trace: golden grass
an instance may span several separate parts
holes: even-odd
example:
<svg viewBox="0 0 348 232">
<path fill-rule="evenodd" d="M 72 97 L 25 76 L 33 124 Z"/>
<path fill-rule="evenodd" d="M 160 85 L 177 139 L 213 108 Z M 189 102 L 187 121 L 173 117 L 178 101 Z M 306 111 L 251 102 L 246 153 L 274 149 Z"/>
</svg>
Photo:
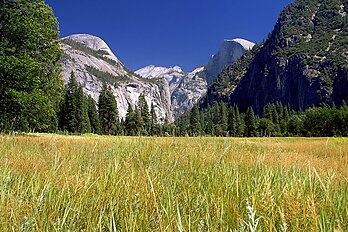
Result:
<svg viewBox="0 0 348 232">
<path fill-rule="evenodd" d="M 348 139 L 343 138 L 181 138 L 119 137 L 39 135 L 34 134 L 29 136 L 0 136 L 0 201 L 0 231 L 54 231 L 59 230 L 84 231 L 225 231 L 242 230 L 241 224 L 245 226 L 248 221 L 247 204 L 253 205 L 259 218 L 258 231 L 281 231 L 286 223 L 287 231 L 348 231 Z"/>
</svg>

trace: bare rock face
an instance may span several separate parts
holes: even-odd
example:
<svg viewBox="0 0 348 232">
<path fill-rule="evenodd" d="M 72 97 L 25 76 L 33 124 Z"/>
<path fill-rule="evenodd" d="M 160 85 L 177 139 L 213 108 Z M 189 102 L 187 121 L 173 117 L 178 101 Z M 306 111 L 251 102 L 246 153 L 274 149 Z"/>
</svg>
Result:
<svg viewBox="0 0 348 232">
<path fill-rule="evenodd" d="M 145 78 L 152 79 L 158 79 L 158 78 L 166 80 L 169 85 L 174 118 L 177 118 L 184 113 L 190 110 L 193 106 L 200 98 L 206 94 L 207 88 L 207 81 L 198 74 L 205 68 L 204 67 L 200 67 L 189 73 L 185 72 L 178 66 L 168 68 L 164 67 L 158 67 L 151 65 L 138 70 L 135 72 Z"/>
<path fill-rule="evenodd" d="M 249 41 L 242 39 L 234 39 L 232 40 L 224 40 L 217 54 L 213 55 L 212 57 L 206 65 L 199 67 L 189 73 L 185 72 L 178 66 L 168 68 L 164 67 L 158 67 L 151 65 L 143 68 L 136 71 L 136 73 L 143 77 L 148 79 L 161 78 L 166 80 L 169 85 L 174 118 L 177 118 L 191 109 L 195 103 L 197 103 L 202 97 L 206 95 L 208 87 L 208 84 L 212 83 L 217 77 L 224 67 L 228 66 L 234 63 L 247 51 L 251 49 L 255 44 Z"/>
<path fill-rule="evenodd" d="M 242 39 L 238 38 L 236 39 L 228 40 L 224 40 L 220 47 L 219 51 L 211 57 L 208 63 L 205 67 L 205 71 L 204 71 L 208 84 L 211 84 L 217 77 L 220 72 L 226 67 L 234 63 L 247 51 L 253 48 L 255 44 L 249 41 Z"/>
<path fill-rule="evenodd" d="M 172 123 L 174 119 L 172 112 L 170 89 L 167 81 L 160 79 L 151 80 L 143 78 L 128 70 L 118 59 L 103 40 L 95 36 L 84 34 L 78 34 L 63 38 L 61 46 L 65 53 L 62 60 L 64 82 L 67 83 L 73 70 L 77 80 L 83 87 L 85 94 L 90 95 L 97 102 L 101 90 L 104 82 L 111 86 L 113 92 L 117 102 L 120 117 L 125 118 L 129 103 L 135 109 L 140 94 L 144 94 L 148 105 L 154 104 L 157 116 L 160 122 L 167 120 Z"/>
</svg>

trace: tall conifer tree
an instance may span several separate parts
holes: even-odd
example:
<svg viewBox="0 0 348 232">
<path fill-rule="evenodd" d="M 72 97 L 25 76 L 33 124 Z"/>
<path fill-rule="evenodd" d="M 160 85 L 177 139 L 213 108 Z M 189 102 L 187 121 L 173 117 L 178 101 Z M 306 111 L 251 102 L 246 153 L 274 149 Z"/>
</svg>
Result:
<svg viewBox="0 0 348 232">
<path fill-rule="evenodd" d="M 201 129 L 200 119 L 200 115 L 199 110 L 197 105 L 195 104 L 192 109 L 191 112 L 190 121 L 190 125 L 191 135 L 196 136 L 200 135 Z"/>
<path fill-rule="evenodd" d="M 136 135 L 136 129 L 135 114 L 133 109 L 131 105 L 129 104 L 128 103 L 127 115 L 126 113 L 125 124 L 125 129 L 126 135 L 132 135 L 130 136 Z"/>
<path fill-rule="evenodd" d="M 255 115 L 252 107 L 248 107 L 245 117 L 245 128 L 244 135 L 247 137 L 252 137 L 257 136 L 257 131 Z"/>
<path fill-rule="evenodd" d="M 87 97 L 84 95 L 83 90 L 81 85 L 79 84 L 76 95 L 76 101 L 77 109 L 76 116 L 78 124 L 77 128 L 77 132 L 82 133 L 90 133 L 91 131 L 91 126 L 90 121 L 88 115 L 88 108 Z"/>
<path fill-rule="evenodd" d="M 66 86 L 65 89 L 64 103 L 62 105 L 61 114 L 60 112 L 61 117 L 60 121 L 61 129 L 70 132 L 76 132 L 78 131 L 78 127 L 77 108 L 78 108 L 77 103 L 77 98 L 78 84 L 74 73 L 72 70 L 69 81 Z"/>
<path fill-rule="evenodd" d="M 145 133 L 147 134 L 149 132 L 150 128 L 150 121 L 149 108 L 144 95 L 142 94 L 140 94 L 138 101 L 138 105 L 141 115 L 143 123 L 143 128 Z"/>
<path fill-rule="evenodd" d="M 88 104 L 88 116 L 90 121 L 91 127 L 91 132 L 95 134 L 99 134 L 100 132 L 100 122 L 98 112 L 96 106 L 96 104 L 94 100 L 91 96 L 88 96 L 88 100 L 87 98 Z"/>
<path fill-rule="evenodd" d="M 229 135 L 233 137 L 237 136 L 236 135 L 236 118 L 235 111 L 234 107 L 230 107 L 229 113 L 228 124 Z"/>
<path fill-rule="evenodd" d="M 116 135 L 118 132 L 120 121 L 119 123 L 119 118 L 117 104 L 116 100 L 112 92 L 110 87 L 105 84 L 104 84 L 101 92 L 99 97 L 98 104 L 99 115 L 101 127 L 101 132 L 102 134 L 111 135 Z"/>
<path fill-rule="evenodd" d="M 157 116 L 153 102 L 152 104 L 151 102 L 150 118 L 150 135 L 154 135 L 158 134 L 158 121 Z"/>
</svg>

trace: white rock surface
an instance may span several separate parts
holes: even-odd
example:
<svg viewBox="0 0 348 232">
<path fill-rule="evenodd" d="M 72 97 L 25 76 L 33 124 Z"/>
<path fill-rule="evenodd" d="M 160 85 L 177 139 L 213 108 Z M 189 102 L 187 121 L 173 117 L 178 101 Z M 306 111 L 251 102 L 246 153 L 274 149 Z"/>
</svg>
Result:
<svg viewBox="0 0 348 232">
<path fill-rule="evenodd" d="M 255 45 L 255 43 L 249 41 L 241 38 L 235 38 L 237 39 L 227 40 L 224 41 L 233 41 L 238 43 L 244 47 L 244 49 L 249 50 L 251 50 Z"/>
<path fill-rule="evenodd" d="M 105 42 L 99 38 L 95 36 L 84 34 L 79 34 L 62 38 L 72 40 L 76 42 L 82 43 L 86 46 L 96 51 L 101 50 L 107 52 L 106 57 L 115 61 L 114 65 L 107 62 L 100 58 L 75 49 L 65 43 L 61 43 L 61 46 L 65 53 L 62 61 L 63 69 L 63 78 L 66 84 L 70 77 L 71 71 L 74 71 L 78 82 L 82 84 L 85 94 L 91 95 L 96 102 L 98 102 L 98 98 L 103 84 L 96 76 L 90 74 L 86 69 L 86 65 L 93 67 L 104 72 L 107 72 L 115 76 L 126 76 L 130 79 L 126 81 L 119 81 L 112 85 L 111 87 L 116 99 L 120 116 L 124 118 L 126 114 L 129 102 L 133 108 L 135 108 L 140 94 L 143 93 L 149 106 L 153 103 L 154 104 L 159 121 L 163 122 L 167 119 L 170 123 L 174 120 L 172 112 L 170 92 L 168 84 L 166 81 L 162 80 L 151 81 L 143 79 L 133 73 L 128 71 L 122 63 L 116 57 Z"/>
<path fill-rule="evenodd" d="M 221 45 L 218 53 L 212 56 L 208 63 L 205 67 L 205 74 L 208 84 L 212 83 L 216 79 L 218 75 L 223 69 L 223 68 L 228 66 L 232 64 L 238 60 L 246 51 L 251 49 L 255 44 L 251 42 L 244 39 L 236 38 L 238 39 L 225 39 Z"/>
<path fill-rule="evenodd" d="M 153 79 L 154 78 L 162 78 L 166 80 L 169 85 L 174 118 L 177 118 L 184 113 L 190 110 L 196 102 L 206 94 L 208 86 L 208 83 L 210 83 L 216 78 L 223 68 L 228 66 L 237 61 L 246 51 L 251 49 L 255 44 L 244 39 L 236 38 L 238 39 L 224 40 L 217 54 L 213 55 L 212 56 L 207 65 L 199 67 L 189 73 L 183 71 L 179 66 L 169 67 L 160 67 L 153 65 L 147 66 L 136 71 L 136 73 L 145 78 Z"/>
<path fill-rule="evenodd" d="M 87 47 L 96 51 L 102 50 L 105 54 L 104 57 L 113 60 L 116 64 L 111 64 L 97 56 L 92 55 L 74 48 L 64 43 L 60 44 L 65 53 L 64 57 L 62 61 L 63 67 L 63 78 L 66 84 L 69 79 L 71 71 L 74 71 L 78 82 L 82 84 L 85 93 L 92 96 L 97 103 L 103 83 L 98 78 L 87 71 L 85 66 L 90 66 L 101 71 L 109 73 L 115 76 L 125 76 L 130 79 L 126 81 L 118 81 L 111 86 L 117 102 L 120 116 L 124 118 L 126 114 L 129 102 L 134 109 L 137 104 L 138 98 L 141 93 L 145 95 L 148 105 L 154 104 L 159 121 L 164 122 L 166 119 L 171 122 L 182 114 L 190 110 L 197 101 L 206 94 L 208 84 L 220 73 L 224 66 L 228 66 L 233 63 L 248 50 L 255 46 L 252 42 L 242 39 L 224 40 L 218 53 L 212 56 L 207 65 L 199 67 L 189 73 L 184 71 L 178 66 L 168 67 L 159 67 L 152 65 L 140 69 L 134 73 L 129 71 L 114 54 L 103 40 L 95 36 L 84 34 L 77 34 L 62 38 L 71 40 L 83 44 Z"/>
<path fill-rule="evenodd" d="M 162 67 L 157 67 L 153 65 L 150 65 L 136 71 L 136 73 L 142 76 L 142 77 L 151 79 L 156 78 L 163 78 L 168 82 L 170 90 L 174 118 L 177 118 L 184 113 L 191 109 L 196 102 L 203 96 L 204 96 L 207 90 L 207 83 L 205 79 L 199 77 L 199 73 L 203 71 L 205 67 L 200 67 L 196 69 L 190 73 L 184 72 L 179 66 L 169 67 L 170 68 Z"/>
</svg>

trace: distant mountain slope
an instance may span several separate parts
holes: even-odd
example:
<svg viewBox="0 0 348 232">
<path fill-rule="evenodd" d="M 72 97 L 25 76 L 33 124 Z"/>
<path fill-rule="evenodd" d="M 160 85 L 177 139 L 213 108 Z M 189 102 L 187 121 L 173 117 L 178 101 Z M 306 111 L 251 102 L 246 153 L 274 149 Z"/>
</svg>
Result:
<svg viewBox="0 0 348 232">
<path fill-rule="evenodd" d="M 206 94 L 208 86 L 208 84 L 215 80 L 219 73 L 226 67 L 237 61 L 244 53 L 252 48 L 255 44 L 249 41 L 242 39 L 235 39 L 231 40 L 224 40 L 218 52 L 209 60 L 208 64 L 197 68 L 189 73 L 185 72 L 178 66 L 168 68 L 164 67 L 158 67 L 153 65 L 147 66 L 136 71 L 136 73 L 145 78 L 151 79 L 156 78 L 164 78 L 168 83 L 170 88 L 173 113 L 174 117 L 177 118 L 184 113 L 190 110 L 196 102 Z"/>
<path fill-rule="evenodd" d="M 347 16 L 348 0 L 298 0 L 284 9 L 268 39 L 262 45 L 254 47 L 252 51 L 246 53 L 240 61 L 224 70 L 219 76 L 218 80 L 209 88 L 207 96 L 203 105 L 211 104 L 215 101 L 226 101 L 232 104 L 237 103 L 243 112 L 248 106 L 252 106 L 257 113 L 261 113 L 263 106 L 270 102 L 280 101 L 284 104 L 290 104 L 293 109 L 305 109 L 313 105 L 318 105 L 322 103 L 332 103 L 341 104 L 342 100 L 348 99 L 348 21 Z"/>
<path fill-rule="evenodd" d="M 170 90 L 171 96 L 171 101 L 173 110 L 173 114 L 175 118 L 186 112 L 191 109 L 196 102 L 206 93 L 207 89 L 207 85 L 206 80 L 202 78 L 198 75 L 203 69 L 203 67 L 197 68 L 193 72 L 189 73 L 184 72 L 179 66 L 169 67 L 171 68 L 162 67 L 158 67 L 151 65 L 138 70 L 135 72 L 145 78 L 153 79 L 154 78 L 164 78 L 168 82 Z"/>
<path fill-rule="evenodd" d="M 61 46 L 65 53 L 62 60 L 63 70 L 63 78 L 66 83 L 69 79 L 71 71 L 74 71 L 77 79 L 82 85 L 86 94 L 90 95 L 97 101 L 103 82 L 107 83 L 111 86 L 117 102 L 120 116 L 125 117 L 129 103 L 135 108 L 139 95 L 143 93 L 149 105 L 153 102 L 159 120 L 163 122 L 167 120 L 172 123 L 173 119 L 168 82 L 161 79 L 155 79 L 153 80 L 145 79 L 128 70 L 116 57 L 105 42 L 99 38 L 91 35 L 83 34 L 78 34 L 63 38 Z"/>
</svg>

